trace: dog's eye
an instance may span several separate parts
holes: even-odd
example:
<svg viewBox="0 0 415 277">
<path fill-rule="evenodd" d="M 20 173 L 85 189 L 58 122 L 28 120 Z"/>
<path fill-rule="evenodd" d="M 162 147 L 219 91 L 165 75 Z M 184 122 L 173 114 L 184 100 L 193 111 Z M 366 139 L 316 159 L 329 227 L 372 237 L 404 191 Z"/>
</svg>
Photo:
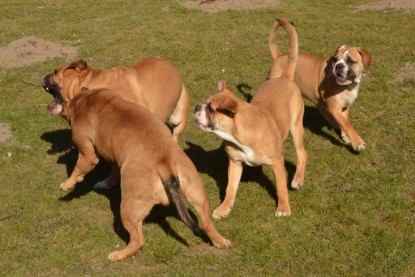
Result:
<svg viewBox="0 0 415 277">
<path fill-rule="evenodd" d="M 53 72 L 53 74 L 57 74 L 58 72 L 58 70 L 56 68 Z"/>
<path fill-rule="evenodd" d="M 209 113 L 210 113 L 214 112 L 213 107 L 212 109 L 210 102 L 207 106 L 207 109 Z"/>
<path fill-rule="evenodd" d="M 347 58 L 347 64 L 351 65 L 356 64 L 356 61 L 352 60 L 349 56 L 349 58 Z"/>
</svg>

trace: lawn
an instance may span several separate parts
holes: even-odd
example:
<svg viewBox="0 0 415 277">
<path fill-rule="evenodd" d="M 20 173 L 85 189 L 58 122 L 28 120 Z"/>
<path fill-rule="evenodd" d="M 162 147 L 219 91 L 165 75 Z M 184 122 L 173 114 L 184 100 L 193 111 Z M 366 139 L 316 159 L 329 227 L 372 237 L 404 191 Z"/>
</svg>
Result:
<svg viewBox="0 0 415 277">
<path fill-rule="evenodd" d="M 395 82 L 396 75 L 404 67 L 415 63 L 415 12 L 389 9 L 357 11 L 356 7 L 372 1 L 367 0 L 319 1 L 280 0 L 280 7 L 210 13 L 187 9 L 183 4 L 188 0 L 108 1 L 20 1 L 2 0 L 0 4 L 0 48 L 24 36 L 32 36 L 78 48 L 76 58 L 85 59 L 92 68 L 110 68 L 117 65 L 130 65 L 147 56 L 164 56 L 178 68 L 191 95 L 191 110 L 216 92 L 216 82 L 222 78 L 241 99 L 247 100 L 266 77 L 272 61 L 267 45 L 270 28 L 276 18 L 285 17 L 294 22 L 298 33 L 300 50 L 327 57 L 340 45 L 347 44 L 363 47 L 374 55 L 374 63 L 365 73 L 357 101 L 352 108 L 351 121 L 368 146 L 361 154 L 354 153 L 324 121 L 310 102 L 305 101 L 305 144 L 308 157 L 304 187 L 297 191 L 290 190 L 292 217 L 276 218 L 274 214 L 276 203 L 275 179 L 269 167 L 245 168 L 234 207 L 228 218 L 214 221 L 219 232 L 232 241 L 232 248 L 220 251 L 193 234 L 178 217 L 174 208 L 156 207 L 144 224 L 145 246 L 135 257 L 113 263 L 106 258 L 108 254 L 128 243 L 128 235 L 121 225 L 119 213 L 120 193 L 118 188 L 103 192 L 93 190 L 91 185 L 107 176 L 109 168 L 104 161 L 81 183 L 71 192 L 61 192 L 58 186 L 72 172 L 78 153 L 72 146 L 68 122 L 47 114 L 46 106 L 52 99 L 39 84 L 39 78 L 69 61 L 63 57 L 14 68 L 0 68 L 0 123 L 8 126 L 13 137 L 0 144 L 0 275 L 9 276 L 316 276 L 413 276 L 415 272 L 415 180 L 413 176 L 415 160 L 415 80 L 411 79 Z M 227 178 L 227 158 L 219 138 L 196 129 L 191 113 L 187 127 L 180 140 L 180 145 L 196 165 L 210 198 L 212 211 L 223 199 Z M 283 147 L 289 179 L 295 173 L 295 152 L 290 136 Z M 281 30 L 277 42 L 283 49 L 288 45 L 287 37 Z"/>
</svg>

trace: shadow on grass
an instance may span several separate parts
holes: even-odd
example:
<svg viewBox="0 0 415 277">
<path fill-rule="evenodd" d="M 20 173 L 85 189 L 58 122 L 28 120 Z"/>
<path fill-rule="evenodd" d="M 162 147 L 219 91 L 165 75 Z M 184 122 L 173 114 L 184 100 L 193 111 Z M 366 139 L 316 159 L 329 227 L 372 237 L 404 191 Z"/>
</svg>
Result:
<svg viewBox="0 0 415 277">
<path fill-rule="evenodd" d="M 165 206 L 159 205 L 155 205 L 148 216 L 144 219 L 144 224 L 155 224 L 159 225 L 166 235 L 173 238 L 185 246 L 189 246 L 185 239 L 179 235 L 177 233 L 171 226 L 167 220 L 169 218 L 174 218 L 179 221 L 182 221 L 178 214 L 177 210 L 174 205 Z M 110 203 L 110 207 L 114 217 L 113 226 L 114 230 L 119 237 L 127 244 L 129 241 L 130 236 L 123 226 L 120 213 L 121 197 L 121 190 L 119 186 L 118 186 L 108 190 L 102 190 L 96 191 L 98 194 L 103 195 L 108 199 Z M 200 234 L 193 234 L 200 238 L 206 243 L 210 243 L 209 239 L 205 233 Z M 197 216 L 190 210 L 188 210 L 192 218 L 197 222 L 198 222 Z"/>
<path fill-rule="evenodd" d="M 349 145 L 342 142 L 340 138 L 340 134 L 339 130 L 336 130 L 327 123 L 315 107 L 311 107 L 306 105 L 305 108 L 303 123 L 304 127 L 312 132 L 312 133 L 330 141 L 334 145 L 340 147 L 344 147 L 348 150 L 353 154 L 357 155 L 358 153 Z M 323 130 L 325 127 L 336 132 L 336 136 L 331 135 Z"/>
<path fill-rule="evenodd" d="M 57 163 L 66 165 L 67 174 L 69 177 L 75 166 L 78 156 L 78 152 L 71 139 L 71 133 L 70 129 L 65 129 L 44 133 L 40 138 L 51 143 L 51 148 L 46 152 L 50 154 L 57 154 L 62 153 L 58 158 Z M 63 201 L 71 201 L 79 198 L 87 194 L 93 190 L 93 185 L 99 181 L 103 180 L 110 174 L 112 164 L 101 158 L 99 164 L 89 173 L 85 177 L 84 181 L 78 184 L 69 192 L 58 200 Z M 166 219 L 170 217 L 173 217 L 181 221 L 179 216 L 175 207 L 171 205 L 167 207 L 156 205 L 145 219 L 144 223 L 158 224 L 168 236 L 172 237 L 184 245 L 188 246 L 186 240 L 178 235 L 172 228 Z M 124 228 L 122 223 L 120 214 L 121 194 L 120 187 L 118 186 L 109 190 L 100 190 L 95 192 L 104 196 L 109 200 L 114 219 L 113 226 L 115 232 L 121 239 L 127 243 L 129 242 L 129 234 Z M 205 243 L 209 243 L 210 241 L 206 234 L 194 234 L 202 239 Z M 197 216 L 189 209 L 190 216 L 198 223 Z"/>
<path fill-rule="evenodd" d="M 214 179 L 219 190 L 220 198 L 223 202 L 226 193 L 227 179 L 228 159 L 223 144 L 217 149 L 210 151 L 206 151 L 200 146 L 187 141 L 188 148 L 184 151 L 194 163 L 198 171 L 207 174 Z M 262 166 L 252 167 L 244 165 L 241 182 L 254 182 L 264 188 L 277 205 L 276 188 L 275 179 L 271 180 L 268 176 L 264 174 Z M 294 175 L 296 168 L 294 164 L 286 161 L 285 165 L 288 175 L 289 184 L 290 183 Z"/>
</svg>

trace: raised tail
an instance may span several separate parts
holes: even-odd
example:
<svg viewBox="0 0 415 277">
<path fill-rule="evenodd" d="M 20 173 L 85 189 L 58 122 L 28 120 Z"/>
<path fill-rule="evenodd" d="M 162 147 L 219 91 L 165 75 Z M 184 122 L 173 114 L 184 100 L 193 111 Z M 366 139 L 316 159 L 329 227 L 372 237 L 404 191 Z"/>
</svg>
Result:
<svg viewBox="0 0 415 277">
<path fill-rule="evenodd" d="M 185 204 L 184 198 L 180 186 L 179 177 L 171 175 L 169 178 L 165 179 L 161 178 L 163 184 L 169 198 L 175 205 L 177 210 L 180 217 L 187 226 L 196 234 L 201 234 L 203 233 L 197 224 L 190 215 Z"/>
<path fill-rule="evenodd" d="M 284 71 L 281 76 L 286 78 L 290 80 L 294 80 L 294 74 L 296 67 L 298 56 L 298 40 L 297 33 L 295 29 L 289 20 L 282 18 L 277 20 L 273 25 L 269 37 L 269 49 L 271 53 L 273 60 L 282 55 L 276 43 L 276 34 L 279 27 L 282 26 L 287 32 L 289 36 L 290 46 L 287 54 L 288 58 L 288 62 L 286 67 Z"/>
</svg>

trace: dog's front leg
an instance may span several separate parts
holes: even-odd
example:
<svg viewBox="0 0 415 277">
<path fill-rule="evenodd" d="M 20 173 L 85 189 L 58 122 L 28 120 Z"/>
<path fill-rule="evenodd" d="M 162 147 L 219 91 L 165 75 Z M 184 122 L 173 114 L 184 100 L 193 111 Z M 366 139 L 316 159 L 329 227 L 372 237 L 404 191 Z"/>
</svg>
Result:
<svg viewBox="0 0 415 277">
<path fill-rule="evenodd" d="M 329 110 L 330 113 L 334 118 L 339 125 L 341 129 L 342 133 L 342 137 L 345 133 L 350 140 L 352 146 L 355 151 L 360 152 L 366 148 L 366 144 L 365 143 L 355 130 L 349 120 L 348 117 L 349 112 L 348 111 L 344 112 L 342 112 L 342 110 L 335 108 L 337 109 L 333 109 Z"/>
<path fill-rule="evenodd" d="M 92 170 L 99 161 L 98 157 L 96 156 L 95 151 L 93 147 L 87 147 L 82 149 L 80 148 L 77 162 L 73 171 L 71 175 L 68 180 L 60 184 L 60 189 L 66 191 L 73 188 L 76 183 L 83 181 L 85 175 Z"/>
<path fill-rule="evenodd" d="M 284 164 L 284 158 L 282 154 L 275 159 L 273 166 L 273 170 L 276 180 L 277 195 L 278 201 L 278 205 L 274 216 L 287 216 L 291 215 L 291 209 L 290 209 L 288 192 L 287 183 L 287 176 Z"/>
<path fill-rule="evenodd" d="M 228 181 L 225 198 L 221 205 L 213 211 L 212 217 L 217 219 L 227 217 L 234 203 L 237 191 L 240 181 L 243 169 L 243 164 L 239 161 L 234 161 L 229 158 L 228 175 Z"/>
</svg>

